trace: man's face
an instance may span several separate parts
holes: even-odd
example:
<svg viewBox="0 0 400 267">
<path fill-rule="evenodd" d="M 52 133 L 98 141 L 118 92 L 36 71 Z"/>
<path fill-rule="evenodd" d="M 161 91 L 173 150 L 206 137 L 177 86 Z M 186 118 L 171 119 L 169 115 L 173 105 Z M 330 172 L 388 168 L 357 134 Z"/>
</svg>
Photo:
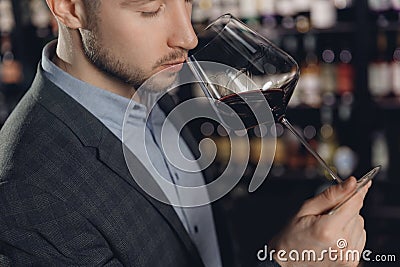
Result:
<svg viewBox="0 0 400 267">
<path fill-rule="evenodd" d="M 158 72 L 174 65 L 167 73 L 168 82 L 173 82 L 180 65 L 175 65 L 184 62 L 187 57 L 188 50 L 193 49 L 197 44 L 197 39 L 191 24 L 191 17 L 192 5 L 191 1 L 183 0 L 96 0 L 101 2 L 99 8 L 93 13 L 88 12 L 88 28 L 82 31 L 82 37 L 85 54 L 93 64 L 113 78 L 131 85 L 136 89 L 147 79 Z"/>
</svg>

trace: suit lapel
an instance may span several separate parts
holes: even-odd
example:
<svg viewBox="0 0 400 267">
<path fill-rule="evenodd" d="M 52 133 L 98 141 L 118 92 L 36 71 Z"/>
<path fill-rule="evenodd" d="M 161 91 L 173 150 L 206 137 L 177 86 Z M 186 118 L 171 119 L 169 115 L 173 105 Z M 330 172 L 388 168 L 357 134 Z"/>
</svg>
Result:
<svg viewBox="0 0 400 267">
<path fill-rule="evenodd" d="M 217 231 L 217 236 L 220 246 L 219 245 L 221 257 L 224 266 L 234 266 L 233 248 L 230 245 L 232 242 L 228 228 L 226 226 L 226 214 L 224 206 L 232 204 L 226 202 L 231 198 L 223 198 L 211 204 L 216 229 Z M 200 158 L 199 146 L 199 142 L 193 135 L 191 129 L 186 125 L 181 130 L 180 134 L 193 154 L 196 159 Z M 172 97 L 164 96 L 162 101 L 158 102 L 163 111 L 167 114 L 178 104 L 174 102 Z M 200 162 L 199 163 L 206 183 L 212 183 L 216 177 L 212 169 L 208 168 Z M 183 114 L 175 112 L 173 117 L 169 118 L 178 130 L 187 120 Z"/>
<path fill-rule="evenodd" d="M 160 214 L 164 217 L 171 227 L 176 233 L 194 258 L 195 262 L 199 262 L 199 266 L 202 266 L 200 257 L 197 250 L 186 231 L 183 225 L 179 219 L 172 206 L 162 203 L 150 196 L 140 188 L 134 181 L 124 160 L 130 160 L 130 166 L 135 166 L 135 170 L 132 170 L 132 174 L 148 181 L 154 183 L 154 187 L 159 189 L 158 195 L 162 195 L 166 198 L 160 187 L 158 186 L 153 178 L 147 170 L 133 153 L 129 153 L 128 149 L 124 150 L 122 148 L 122 144 L 119 139 L 114 136 L 111 132 L 106 129 L 103 131 L 104 135 L 98 148 L 99 150 L 99 159 L 116 173 L 123 178 L 141 194 L 146 198 L 153 207 L 157 209 Z M 125 152 L 125 159 L 123 152 Z"/>
<path fill-rule="evenodd" d="M 39 66 L 38 71 L 29 94 L 38 100 L 47 110 L 55 115 L 71 129 L 81 141 L 84 146 L 98 148 L 98 159 L 106 165 L 144 197 L 160 214 L 167 222 L 180 239 L 190 254 L 197 266 L 203 266 L 202 261 L 195 246 L 178 217 L 172 206 L 162 203 L 150 196 L 140 188 L 133 178 L 126 164 L 121 141 L 95 117 L 77 102 L 43 76 L 42 68 Z M 138 175 L 143 179 L 156 183 L 145 167 L 142 164 L 132 153 L 125 153 L 126 159 L 131 162 L 130 166 L 135 166 L 134 175 Z M 159 195 L 164 195 L 160 187 L 155 184 L 159 191 Z"/>
<path fill-rule="evenodd" d="M 185 118 L 184 114 L 175 111 L 174 116 L 170 116 L 169 119 L 176 129 L 180 129 L 180 125 L 185 125 L 181 130 L 181 132 L 179 133 L 192 153 L 195 159 L 199 159 L 201 155 L 199 149 L 199 143 L 193 135 L 191 131 L 185 123 L 185 122 L 189 121 L 188 118 Z M 177 103 L 175 103 L 172 97 L 166 94 L 158 103 L 161 108 L 165 113 L 165 114 L 169 114 L 174 107 L 176 107 Z M 202 171 L 204 179 L 205 179 L 205 183 L 211 183 L 213 180 L 213 176 L 211 168 L 207 168 L 208 164 L 207 162 L 201 162 L 198 160 L 199 167 Z"/>
</svg>

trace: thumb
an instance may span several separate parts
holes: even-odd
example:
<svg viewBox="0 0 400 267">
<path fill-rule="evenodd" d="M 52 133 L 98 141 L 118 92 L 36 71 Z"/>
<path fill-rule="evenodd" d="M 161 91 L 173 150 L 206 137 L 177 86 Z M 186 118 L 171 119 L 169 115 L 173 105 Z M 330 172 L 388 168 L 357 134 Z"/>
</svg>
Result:
<svg viewBox="0 0 400 267">
<path fill-rule="evenodd" d="M 346 180 L 343 183 L 331 186 L 324 191 L 318 195 L 306 201 L 300 210 L 298 214 L 300 217 L 310 215 L 319 215 L 324 213 L 331 209 L 338 204 L 347 196 L 356 189 L 357 180 L 353 177 L 351 177 Z"/>
</svg>

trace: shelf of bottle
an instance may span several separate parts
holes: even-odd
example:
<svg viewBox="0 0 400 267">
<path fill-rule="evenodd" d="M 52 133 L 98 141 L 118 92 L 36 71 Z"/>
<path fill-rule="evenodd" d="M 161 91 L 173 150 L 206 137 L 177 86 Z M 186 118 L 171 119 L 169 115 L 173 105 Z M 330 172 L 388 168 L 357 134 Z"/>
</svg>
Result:
<svg viewBox="0 0 400 267">
<path fill-rule="evenodd" d="M 301 168 L 279 167 L 277 168 L 274 164 L 268 175 L 268 179 L 272 181 L 299 181 L 297 180 L 315 182 L 322 184 L 334 184 L 337 182 L 329 180 L 330 178 L 329 174 L 324 175 L 323 172 L 319 166 L 311 166 L 307 165 Z M 386 177 L 384 173 L 378 173 L 374 180 L 374 184 L 378 183 L 379 187 L 390 188 L 394 186 L 395 188 L 400 186 L 400 181 L 396 181 L 396 178 L 391 179 Z M 342 177 L 343 179 L 347 179 L 349 177 Z"/>
<path fill-rule="evenodd" d="M 329 108 L 334 112 L 338 110 L 339 106 L 343 105 L 340 103 L 335 103 L 335 104 L 328 106 L 321 104 L 317 106 L 312 106 L 304 104 L 302 104 L 294 106 L 289 106 L 287 109 L 288 112 L 296 112 L 300 111 L 310 113 L 318 113 L 324 108 Z M 350 108 L 352 107 L 351 103 L 350 105 L 349 104 Z M 400 103 L 399 106 L 400 108 Z"/>
<path fill-rule="evenodd" d="M 392 22 L 388 23 L 389 24 L 383 26 L 377 25 L 377 29 L 380 31 L 386 31 L 390 32 L 391 31 L 398 32 L 400 28 L 400 22 Z"/>
<path fill-rule="evenodd" d="M 304 170 L 294 170 L 286 169 L 285 172 L 279 175 L 276 174 L 274 169 L 272 169 L 269 174 L 268 179 L 271 181 L 285 182 L 285 181 L 289 182 L 296 181 L 309 181 L 310 183 L 323 184 L 325 183 L 329 184 L 330 182 L 323 175 L 319 174 L 317 170 L 312 170 L 308 172 Z"/>
<path fill-rule="evenodd" d="M 351 22 L 337 22 L 334 26 L 329 28 L 323 29 L 311 27 L 311 26 L 305 30 L 298 29 L 295 25 L 292 27 L 288 28 L 281 25 L 278 25 L 274 27 L 270 27 L 269 25 L 257 24 L 252 25 L 252 24 L 248 25 L 256 31 L 264 34 L 266 29 L 269 32 L 275 32 L 279 35 L 295 35 L 314 34 L 316 35 L 321 34 L 335 34 L 352 33 L 357 31 L 355 23 Z M 201 32 L 209 23 L 197 23 L 193 25 L 196 32 Z M 266 36 L 267 38 L 270 36 Z"/>
<path fill-rule="evenodd" d="M 379 98 L 375 98 L 373 99 L 379 108 L 387 110 L 400 110 L 400 97 L 381 97 Z"/>
<path fill-rule="evenodd" d="M 315 34 L 315 35 L 322 34 L 335 34 L 352 33 L 356 31 L 356 26 L 354 23 L 350 22 L 336 22 L 335 26 L 328 28 L 324 29 L 312 28 L 312 26 L 309 30 L 305 31 L 300 31 L 296 28 L 291 28 L 289 29 L 282 26 L 279 26 L 275 28 L 279 35 L 294 35 Z"/>
<path fill-rule="evenodd" d="M 400 220 L 400 206 L 383 206 L 385 207 L 379 206 L 379 208 L 377 207 L 371 208 L 368 213 L 369 216 L 373 217 L 389 219 L 395 219 Z"/>
<path fill-rule="evenodd" d="M 274 175 L 274 170 L 272 169 L 269 173 L 266 182 L 271 183 L 287 184 L 291 184 L 297 186 L 298 183 L 306 183 L 315 188 L 323 188 L 327 186 L 335 184 L 335 181 L 329 181 L 324 175 L 318 174 L 312 176 L 304 170 L 293 170 L 287 169 L 284 174 L 278 175 Z M 386 214 L 386 216 L 395 217 L 400 219 L 400 213 L 393 215 L 391 211 L 400 211 L 400 201 L 395 195 L 395 188 L 398 188 L 400 186 L 400 182 L 395 180 L 382 180 L 379 174 L 374 178 L 372 189 L 371 187 L 370 192 L 372 194 L 381 195 L 386 194 L 386 199 L 380 199 L 379 201 L 379 205 L 383 205 L 385 208 L 381 214 Z M 368 199 L 367 202 L 370 206 L 371 210 L 377 210 L 369 203 L 372 199 Z M 376 199 L 373 200 L 375 203 L 379 200 Z"/>
<path fill-rule="evenodd" d="M 302 104 L 294 106 L 290 106 L 286 109 L 288 109 L 288 111 L 295 111 L 293 112 L 300 111 L 311 111 L 311 112 L 315 111 L 319 111 L 321 107 L 311 106 L 305 104 Z"/>
</svg>

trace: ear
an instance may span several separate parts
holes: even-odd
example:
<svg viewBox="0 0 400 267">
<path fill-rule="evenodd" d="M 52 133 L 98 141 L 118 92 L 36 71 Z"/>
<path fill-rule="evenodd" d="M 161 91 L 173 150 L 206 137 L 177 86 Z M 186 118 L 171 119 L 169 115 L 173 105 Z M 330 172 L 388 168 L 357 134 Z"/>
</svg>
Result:
<svg viewBox="0 0 400 267">
<path fill-rule="evenodd" d="M 82 28 L 86 25 L 86 16 L 84 3 L 80 0 L 46 0 L 47 3 L 50 9 L 59 22 L 63 24 L 67 27 L 71 29 L 75 29 Z"/>
</svg>

